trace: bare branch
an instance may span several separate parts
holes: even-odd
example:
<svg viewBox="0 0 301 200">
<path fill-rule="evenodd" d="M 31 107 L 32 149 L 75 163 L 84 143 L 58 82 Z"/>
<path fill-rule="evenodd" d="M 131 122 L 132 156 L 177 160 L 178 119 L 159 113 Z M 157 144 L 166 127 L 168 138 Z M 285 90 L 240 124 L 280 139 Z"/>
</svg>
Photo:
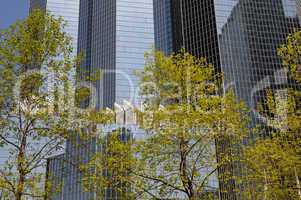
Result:
<svg viewBox="0 0 301 200">
<path fill-rule="evenodd" d="M 166 181 L 159 178 L 149 176 L 141 174 L 138 174 L 134 172 L 131 172 L 135 175 L 146 179 L 149 179 L 155 181 L 160 182 L 167 186 L 179 191 L 187 193 L 186 192 L 184 189 L 174 186 L 174 185 L 167 182 Z"/>
<path fill-rule="evenodd" d="M 42 155 L 43 150 L 47 148 L 50 144 L 52 142 L 58 139 L 56 138 L 53 139 L 49 141 L 45 144 L 43 145 L 39 151 L 39 152 L 36 153 L 33 157 L 28 163 L 26 168 L 28 168 L 41 153 Z"/>
<path fill-rule="evenodd" d="M 0 135 L 0 139 L 5 140 L 3 141 L 11 145 L 17 149 L 19 150 L 21 148 L 14 143 L 6 139 L 4 136 Z"/>
</svg>

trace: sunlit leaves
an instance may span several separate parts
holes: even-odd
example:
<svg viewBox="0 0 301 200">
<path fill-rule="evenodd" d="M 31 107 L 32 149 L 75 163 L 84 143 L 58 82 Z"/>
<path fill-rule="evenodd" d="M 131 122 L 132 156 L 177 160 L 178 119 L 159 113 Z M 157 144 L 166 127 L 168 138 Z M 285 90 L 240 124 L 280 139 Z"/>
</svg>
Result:
<svg viewBox="0 0 301 200">
<path fill-rule="evenodd" d="M 75 97 L 77 86 L 75 82 L 75 68 L 79 68 L 80 58 L 73 58 L 73 45 L 70 37 L 64 30 L 66 23 L 62 18 L 56 18 L 52 15 L 35 9 L 24 21 L 19 21 L 0 33 L 0 144 L 9 150 L 8 160 L 4 166 L 0 168 L 0 189 L 6 192 L 10 199 L 20 200 L 29 197 L 44 198 L 46 192 L 44 187 L 45 175 L 41 168 L 46 167 L 46 158 L 62 150 L 65 141 L 70 135 L 79 134 L 84 130 L 95 131 L 94 129 L 86 129 L 99 122 L 105 123 L 111 119 L 112 115 L 106 117 L 106 112 L 98 112 L 93 108 L 83 110 L 76 106 Z"/>
</svg>

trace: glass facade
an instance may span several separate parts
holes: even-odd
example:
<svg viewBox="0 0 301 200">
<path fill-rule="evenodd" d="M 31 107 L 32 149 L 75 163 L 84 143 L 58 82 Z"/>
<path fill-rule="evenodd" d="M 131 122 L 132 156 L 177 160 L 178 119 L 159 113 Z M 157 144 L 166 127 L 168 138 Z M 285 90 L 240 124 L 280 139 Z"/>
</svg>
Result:
<svg viewBox="0 0 301 200">
<path fill-rule="evenodd" d="M 88 162 L 96 152 L 97 148 L 96 140 L 84 139 L 86 140 L 80 140 L 79 136 L 69 137 L 66 143 L 65 159 L 64 184 L 60 195 L 62 196 L 64 200 L 92 200 L 96 199 L 94 193 L 90 192 L 85 192 L 82 186 L 82 175 L 79 169 L 80 166 Z"/>
<path fill-rule="evenodd" d="M 171 53 L 173 51 L 173 47 L 172 40 L 173 42 L 172 29 L 172 23 L 171 12 L 169 12 L 171 9 L 171 1 L 167 0 L 164 1 L 160 0 L 153 0 L 154 12 L 154 22 L 155 42 L 155 48 L 167 54 Z"/>
<path fill-rule="evenodd" d="M 173 43 L 174 50 L 175 52 L 183 48 L 195 56 L 200 57 L 205 57 L 218 68 L 219 66 L 219 59 L 217 59 L 218 53 L 218 43 L 217 39 L 215 22 L 214 7 L 214 2 L 211 0 L 204 0 L 200 1 L 196 0 L 171 0 L 172 4 L 172 8 L 171 12 L 172 14 L 173 34 L 174 38 Z"/>
<path fill-rule="evenodd" d="M 300 10 L 300 1 L 292 0 L 267 0 L 263 1 L 247 0 L 169 0 L 165 1 L 154 1 L 155 13 L 159 13 L 167 2 L 171 3 L 170 8 L 164 16 L 170 16 L 172 21 L 172 44 L 165 44 L 160 42 L 160 38 L 169 36 L 165 30 L 170 25 L 163 22 L 169 20 L 155 17 L 156 30 L 155 35 L 156 47 L 161 50 L 168 49 L 171 45 L 174 52 L 184 48 L 197 57 L 205 57 L 215 66 L 217 70 L 223 72 L 225 76 L 225 89 L 233 87 L 239 97 L 247 102 L 253 109 L 258 99 L 259 88 L 268 83 L 269 86 L 289 83 L 287 75 L 283 70 L 282 64 L 276 52 L 280 44 L 284 43 L 288 34 L 298 27 Z"/>
<path fill-rule="evenodd" d="M 138 91 L 138 77 L 134 74 L 135 70 L 142 70 L 144 67 L 144 56 L 145 52 L 149 52 L 154 44 L 154 36 L 153 13 L 153 5 L 152 0 L 116 0 L 116 43 L 115 56 L 116 54 L 115 67 L 116 72 L 115 79 L 115 96 L 116 94 L 115 102 L 121 104 L 125 99 L 135 105 L 139 105 L 141 99 L 139 98 Z"/>
<path fill-rule="evenodd" d="M 50 191 L 47 197 L 47 199 L 56 200 L 62 200 L 63 198 L 62 193 L 61 193 L 65 179 L 64 180 L 65 174 L 64 176 L 65 170 L 65 154 L 60 154 L 62 155 L 55 156 L 47 159 L 46 173 L 46 177 L 49 185 L 50 187 Z"/>
<path fill-rule="evenodd" d="M 266 92 L 269 88 L 275 91 L 283 91 L 290 87 L 300 87 L 288 75 L 284 69 L 281 61 L 277 54 L 277 48 L 283 43 L 285 43 L 286 37 L 296 28 L 300 27 L 300 0 L 265 0 L 263 1 L 253 0 L 168 0 L 171 4 L 169 12 L 172 20 L 172 41 L 173 51 L 177 51 L 183 47 L 195 56 L 200 57 L 204 56 L 215 66 L 217 71 L 224 73 L 224 91 L 232 87 L 239 99 L 244 100 L 253 112 L 253 118 L 255 123 L 260 123 L 268 126 L 264 120 L 256 110 L 256 107 L 259 102 L 266 98 Z M 163 27 L 158 27 L 155 36 L 155 42 L 160 41 L 161 35 L 166 34 Z M 161 1 L 161 7 L 154 3 L 155 13 L 159 12 L 161 8 L 167 2 Z M 222 194 L 222 199 L 236 199 L 237 197 L 230 194 Z M 168 48 L 169 44 L 161 48 L 162 42 L 155 46 L 162 50 Z M 154 22 L 160 26 L 166 26 L 162 21 Z M 220 187 L 228 187 L 229 185 L 220 184 Z M 236 187 L 234 181 L 230 187 Z M 163 20 L 159 18 L 154 18 L 157 20 Z M 235 169 L 226 169 L 235 171 Z"/>
<path fill-rule="evenodd" d="M 289 87 L 299 87 L 292 82 L 283 67 L 282 62 L 277 54 L 277 48 L 279 48 L 280 44 L 284 43 L 288 34 L 292 32 L 294 28 L 298 27 L 298 21 L 296 11 L 296 1 L 290 0 L 240 1 L 234 2 L 229 0 L 227 4 L 222 0 L 215 0 L 215 10 L 219 49 L 219 56 L 222 72 L 224 73 L 225 81 L 224 86 L 225 90 L 231 87 L 234 89 L 236 94 L 240 99 L 245 101 L 252 111 L 254 122 L 262 124 L 267 128 L 266 134 L 268 134 L 269 126 L 256 110 L 258 103 L 265 100 L 267 90 L 271 89 L 275 91 L 284 90 Z M 225 193 L 221 195 L 225 199 L 239 198 L 240 197 Z M 241 169 L 232 169 L 234 174 Z M 239 187 L 236 183 L 232 182 L 233 187 Z M 223 187 L 229 187 L 229 185 L 220 185 Z"/>
<path fill-rule="evenodd" d="M 144 53 L 150 50 L 154 44 L 153 9 L 152 0 L 81 0 L 80 7 L 79 45 L 79 51 L 85 53 L 85 59 L 83 62 L 83 67 L 93 74 L 101 69 L 102 77 L 94 84 L 96 92 L 93 96 L 97 108 L 103 108 L 108 107 L 112 108 L 115 102 L 120 103 L 124 100 L 128 100 L 134 104 L 140 103 L 137 94 L 138 79 L 134 74 L 134 70 L 143 69 L 144 65 Z"/>
<path fill-rule="evenodd" d="M 35 9 L 38 8 L 42 10 L 46 10 L 46 8 L 47 0 L 30 0 L 30 6 L 29 8 L 31 12 L 34 8 Z"/>
<path fill-rule="evenodd" d="M 251 1 L 238 1 L 234 4 L 231 0 L 227 5 L 224 0 L 215 0 L 215 7 L 217 30 L 219 42 L 221 68 L 225 75 L 225 87 L 233 86 L 237 94 L 241 99 L 245 100 L 252 109 L 255 109 L 257 103 L 262 97 L 262 92 L 268 88 L 285 88 L 289 82 L 289 78 L 283 68 L 281 60 L 277 55 L 277 49 L 281 44 L 285 42 L 287 35 L 293 31 L 293 29 L 298 27 L 298 20 L 296 10 L 296 0 L 281 0 Z"/>
<path fill-rule="evenodd" d="M 101 76 L 92 85 L 92 97 L 89 104 L 95 103 L 96 108 L 113 108 L 115 102 L 121 104 L 125 99 L 133 104 L 139 104 L 140 100 L 137 89 L 138 87 L 138 79 L 134 74 L 135 70 L 143 69 L 144 65 L 144 53 L 151 50 L 154 43 L 153 10 L 152 0 L 80 0 L 80 11 L 78 43 L 78 53 L 84 53 L 84 58 L 81 64 L 81 73 L 83 76 L 87 74 L 94 75 L 101 71 Z M 71 163 L 87 163 L 91 157 L 102 148 L 94 139 L 84 141 L 77 137 L 68 139 L 66 146 L 66 159 Z M 90 192 L 84 192 L 82 185 L 82 176 L 77 167 L 71 164 L 67 164 L 66 169 L 67 175 L 63 190 L 63 197 L 67 200 L 85 200 L 96 199 L 97 194 Z M 108 189 L 102 199 L 118 199 L 118 195 L 114 189 Z"/>
<path fill-rule="evenodd" d="M 299 24 L 301 27 L 301 1 L 297 1 L 297 12 L 299 19 Z"/>
</svg>

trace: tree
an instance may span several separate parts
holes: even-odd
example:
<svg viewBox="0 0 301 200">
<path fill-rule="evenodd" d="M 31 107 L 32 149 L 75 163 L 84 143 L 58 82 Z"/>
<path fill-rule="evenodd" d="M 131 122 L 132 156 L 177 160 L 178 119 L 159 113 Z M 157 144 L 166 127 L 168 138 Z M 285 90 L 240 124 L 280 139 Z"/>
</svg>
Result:
<svg viewBox="0 0 301 200">
<path fill-rule="evenodd" d="M 75 72 L 81 59 L 72 57 L 72 47 L 71 38 L 63 31 L 66 24 L 63 19 L 55 17 L 48 13 L 44 13 L 39 10 L 35 10 L 23 21 L 19 21 L 0 33 L 0 145 L 9 150 L 8 158 L 5 163 L 0 169 L 0 188 L 8 199 L 22 200 L 30 197 L 40 199 L 45 197 L 45 178 L 44 170 L 46 158 L 63 150 L 65 139 L 74 133 L 80 133 L 92 124 L 105 121 L 103 112 L 90 108 L 83 110 L 76 108 L 76 102 L 81 100 L 80 95 L 74 95 L 83 89 L 75 84 Z M 94 129 L 89 131 L 92 135 Z"/>
<path fill-rule="evenodd" d="M 221 75 L 217 73 L 212 65 L 208 63 L 204 58 L 198 59 L 183 51 L 183 52 L 166 57 L 160 51 L 152 54 L 147 54 L 146 59 L 147 63 L 143 72 L 139 73 L 141 80 L 141 93 L 145 99 L 143 111 L 137 111 L 137 115 L 140 120 L 140 126 L 146 131 L 144 140 L 132 140 L 128 142 L 116 142 L 110 143 L 112 149 L 118 149 L 116 156 L 108 155 L 106 165 L 103 160 L 106 155 L 100 152 L 92 159 L 90 170 L 96 169 L 97 173 L 93 173 L 85 177 L 86 183 L 95 184 L 93 188 L 102 188 L 123 183 L 131 186 L 126 199 L 177 199 L 181 198 L 188 199 L 209 199 L 218 194 L 217 181 L 219 169 L 227 165 L 234 165 L 239 159 L 238 152 L 232 148 L 225 148 L 221 152 L 215 141 L 226 141 L 229 146 L 237 148 L 242 142 L 248 131 L 246 126 L 248 122 L 247 111 L 243 103 L 237 101 L 233 93 L 229 91 L 222 95 L 218 95 L 220 89 Z M 101 176 L 100 172 L 109 170 L 114 171 L 108 176 Z M 120 149 L 127 149 L 121 152 Z M 226 178 L 225 173 L 222 178 Z"/>
<path fill-rule="evenodd" d="M 283 60 L 283 65 L 288 68 L 289 73 L 295 80 L 295 86 L 280 90 L 272 90 L 267 91 L 266 99 L 263 103 L 265 109 L 260 105 L 261 114 L 267 119 L 269 130 L 269 137 L 259 139 L 252 145 L 245 149 L 244 154 L 244 163 L 248 172 L 243 181 L 253 185 L 244 191 L 246 198 L 253 199 L 275 199 L 279 200 L 294 199 L 301 199 L 301 193 L 300 177 L 301 173 L 301 128 L 300 124 L 301 118 L 300 102 L 301 98 L 300 88 L 301 78 L 300 74 L 301 42 L 301 31 L 298 31 L 288 36 L 287 43 L 281 46 L 278 50 L 278 54 Z"/>
<path fill-rule="evenodd" d="M 96 193 L 96 199 L 104 199 L 105 195 L 108 198 L 133 199 L 134 195 L 131 190 L 131 185 L 134 184 L 133 180 L 131 179 L 130 174 L 128 170 L 130 166 L 136 163 L 132 148 L 133 141 L 132 140 L 130 131 L 123 128 L 121 129 L 117 129 L 112 132 L 97 138 L 97 146 L 102 149 L 96 152 L 88 162 L 81 165 L 80 169 L 84 175 L 82 180 L 85 191 L 89 192 L 92 191 Z M 112 194 L 108 196 L 105 194 Z"/>
<path fill-rule="evenodd" d="M 289 35 L 287 39 L 287 43 L 282 45 L 278 50 L 278 53 L 280 57 L 281 57 L 283 61 L 283 65 L 289 69 L 293 78 L 300 83 L 301 83 L 301 59 L 300 61 L 301 55 L 301 31 L 297 29 L 294 33 Z"/>
</svg>

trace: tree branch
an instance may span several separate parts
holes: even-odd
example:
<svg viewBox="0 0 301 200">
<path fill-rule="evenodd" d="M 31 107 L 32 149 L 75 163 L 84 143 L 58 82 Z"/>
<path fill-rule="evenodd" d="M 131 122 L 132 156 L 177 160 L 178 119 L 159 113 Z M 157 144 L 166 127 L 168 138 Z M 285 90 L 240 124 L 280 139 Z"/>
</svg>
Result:
<svg viewBox="0 0 301 200">
<path fill-rule="evenodd" d="M 201 188 L 203 188 L 207 179 L 219 169 L 219 167 L 217 167 L 208 174 L 206 176 L 203 180 L 198 190 Z"/>
<path fill-rule="evenodd" d="M 12 189 L 8 189 L 7 187 L 7 189 L 12 191 L 14 194 L 16 190 L 15 189 L 17 188 L 15 188 L 13 183 L 10 182 L 10 179 L 9 181 L 5 173 L 1 170 L 0 169 L 0 174 L 1 172 L 2 176 L 6 182 L 11 188 Z"/>
<path fill-rule="evenodd" d="M 26 168 L 28 168 L 41 153 L 42 155 L 43 150 L 52 142 L 56 140 L 58 138 L 55 138 L 49 141 L 45 144 L 43 145 L 39 151 L 39 152 L 36 153 L 33 157 L 28 163 Z"/>
<path fill-rule="evenodd" d="M 186 192 L 185 190 L 175 186 L 161 179 L 155 177 L 151 177 L 146 175 L 140 174 L 138 174 L 134 172 L 131 172 L 135 175 L 146 179 L 149 179 L 155 181 L 160 182 L 167 186 L 179 191 L 183 192 L 187 193 Z"/>
<path fill-rule="evenodd" d="M 13 146 L 17 149 L 20 150 L 20 147 L 18 146 L 12 142 L 6 139 L 4 136 L 0 135 L 0 139 L 5 140 L 3 141 Z"/>
</svg>

